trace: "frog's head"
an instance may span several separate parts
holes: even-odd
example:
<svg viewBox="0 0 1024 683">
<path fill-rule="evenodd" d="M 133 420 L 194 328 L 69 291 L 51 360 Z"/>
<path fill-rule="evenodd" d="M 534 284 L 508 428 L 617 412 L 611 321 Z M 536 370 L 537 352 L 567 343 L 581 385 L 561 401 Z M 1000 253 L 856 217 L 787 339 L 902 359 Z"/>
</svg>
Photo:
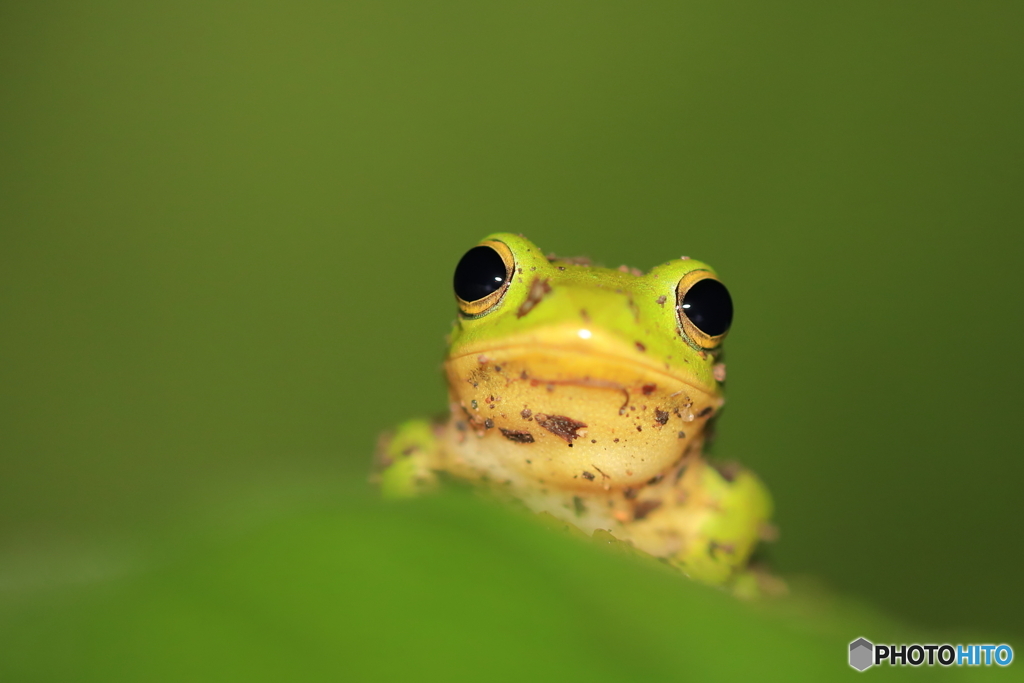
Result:
<svg viewBox="0 0 1024 683">
<path fill-rule="evenodd" d="M 491 235 L 464 254 L 455 271 L 454 288 L 460 311 L 445 364 L 454 412 L 464 414 L 467 437 L 489 440 L 485 450 L 521 472 L 557 486 L 619 488 L 638 485 L 663 473 L 688 452 L 699 452 L 707 422 L 722 405 L 721 388 L 725 368 L 716 361 L 733 314 L 729 293 L 708 265 L 688 258 L 668 262 L 644 274 L 629 268 L 610 269 L 593 266 L 581 259 L 560 259 L 546 255 L 523 236 L 501 233 Z"/>
</svg>

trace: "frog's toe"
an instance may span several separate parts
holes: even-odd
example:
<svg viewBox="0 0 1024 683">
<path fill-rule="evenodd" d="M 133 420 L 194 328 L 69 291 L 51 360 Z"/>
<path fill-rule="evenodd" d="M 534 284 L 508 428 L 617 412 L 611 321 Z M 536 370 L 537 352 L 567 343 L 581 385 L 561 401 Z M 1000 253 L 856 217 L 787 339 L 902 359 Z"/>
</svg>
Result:
<svg viewBox="0 0 1024 683">
<path fill-rule="evenodd" d="M 412 420 L 400 425 L 393 435 L 384 435 L 378 445 L 371 481 L 379 484 L 383 496 L 389 498 L 402 498 L 413 497 L 433 490 L 438 484 L 438 478 L 432 468 L 438 449 L 438 443 L 433 424 L 426 420 Z"/>
<path fill-rule="evenodd" d="M 379 482 L 382 495 L 386 498 L 408 498 L 415 497 L 434 490 L 438 486 L 437 474 L 423 466 L 423 463 L 411 458 L 407 458 L 393 463 L 379 474 Z"/>
</svg>

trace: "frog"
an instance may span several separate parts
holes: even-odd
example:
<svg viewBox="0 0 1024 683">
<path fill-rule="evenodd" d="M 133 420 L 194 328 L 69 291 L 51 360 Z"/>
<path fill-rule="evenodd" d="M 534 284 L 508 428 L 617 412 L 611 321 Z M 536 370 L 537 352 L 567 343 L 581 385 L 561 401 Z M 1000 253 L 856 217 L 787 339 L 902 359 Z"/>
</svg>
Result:
<svg viewBox="0 0 1024 683">
<path fill-rule="evenodd" d="M 735 463 L 712 460 L 704 452 L 724 403 L 725 368 L 722 345 L 733 320 L 732 296 L 711 265 L 683 256 L 643 272 L 631 267 L 604 268 L 585 258 L 561 258 L 546 253 L 521 234 L 493 233 L 465 252 L 454 269 L 453 290 L 458 310 L 443 366 L 449 397 L 449 415 L 441 420 L 411 419 L 383 437 L 378 447 L 372 477 L 387 499 L 425 495 L 452 481 L 470 484 L 593 537 L 609 538 L 672 567 L 695 580 L 749 596 L 757 594 L 759 582 L 750 558 L 761 542 L 774 540 L 773 501 L 764 483 L 751 471 Z"/>
</svg>

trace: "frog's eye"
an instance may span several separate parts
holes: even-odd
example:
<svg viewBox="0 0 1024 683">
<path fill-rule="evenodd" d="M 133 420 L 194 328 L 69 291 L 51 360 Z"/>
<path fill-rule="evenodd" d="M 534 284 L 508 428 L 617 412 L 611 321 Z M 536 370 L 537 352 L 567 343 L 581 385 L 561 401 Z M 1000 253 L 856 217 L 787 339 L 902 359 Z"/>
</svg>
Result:
<svg viewBox="0 0 1024 683">
<path fill-rule="evenodd" d="M 501 300 L 508 287 L 513 275 L 515 264 L 514 256 L 508 246 L 498 241 L 486 241 L 466 252 L 455 269 L 453 287 L 460 309 L 466 316 L 478 316 L 487 312 Z"/>
<path fill-rule="evenodd" d="M 699 270 L 685 274 L 677 286 L 677 309 L 679 322 L 684 335 L 703 349 L 712 349 L 719 345 L 728 331 L 732 321 L 733 309 L 731 297 L 726 287 L 709 271 Z"/>
</svg>

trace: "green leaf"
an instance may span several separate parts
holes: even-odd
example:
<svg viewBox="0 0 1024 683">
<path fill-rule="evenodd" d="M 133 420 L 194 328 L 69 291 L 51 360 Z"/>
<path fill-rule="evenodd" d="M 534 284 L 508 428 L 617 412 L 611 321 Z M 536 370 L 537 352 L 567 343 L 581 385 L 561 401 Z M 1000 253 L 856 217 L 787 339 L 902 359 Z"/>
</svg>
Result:
<svg viewBox="0 0 1024 683">
<path fill-rule="evenodd" d="M 64 560 L 67 572 L 35 583 L 7 572 L 0 598 L 0 679 L 74 681 L 436 680 L 511 681 L 534 680 L 829 680 L 856 673 L 847 664 L 847 644 L 861 635 L 875 642 L 934 642 L 935 636 L 902 625 L 862 602 L 829 594 L 805 581 L 792 581 L 789 597 L 747 602 L 691 581 L 651 561 L 609 551 L 463 492 L 413 501 L 381 502 L 362 490 L 331 501 L 286 506 L 273 514 L 202 515 L 183 526 L 150 530 L 148 542 L 135 542 L 135 560 L 118 565 L 108 552 L 108 571 L 92 571 L 82 557 Z M 933 670 L 955 679 L 978 675 L 979 669 Z M 882 666 L 869 675 L 906 675 L 902 670 Z M 997 672 L 1007 681 L 1018 670 L 1012 666 Z"/>
</svg>

